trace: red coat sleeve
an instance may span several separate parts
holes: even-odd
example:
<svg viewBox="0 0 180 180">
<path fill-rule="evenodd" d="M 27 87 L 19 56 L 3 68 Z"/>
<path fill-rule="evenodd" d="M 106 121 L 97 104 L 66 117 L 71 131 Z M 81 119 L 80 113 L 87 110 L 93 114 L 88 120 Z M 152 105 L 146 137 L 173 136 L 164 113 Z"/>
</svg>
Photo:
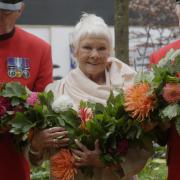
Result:
<svg viewBox="0 0 180 180">
<path fill-rule="evenodd" d="M 45 48 L 47 49 L 43 51 L 45 51 L 43 55 L 42 56 L 40 64 L 39 72 L 37 78 L 35 82 L 34 89 L 32 90 L 37 91 L 43 91 L 47 84 L 51 83 L 53 79 L 52 72 L 53 69 L 52 62 L 51 48 L 49 45 L 48 48 Z"/>
<path fill-rule="evenodd" d="M 178 40 L 176 41 L 171 43 L 161 48 L 155 52 L 150 55 L 150 64 L 157 64 L 164 56 L 165 58 L 166 53 L 171 49 L 177 50 L 175 49 L 180 49 L 180 40 Z"/>
</svg>

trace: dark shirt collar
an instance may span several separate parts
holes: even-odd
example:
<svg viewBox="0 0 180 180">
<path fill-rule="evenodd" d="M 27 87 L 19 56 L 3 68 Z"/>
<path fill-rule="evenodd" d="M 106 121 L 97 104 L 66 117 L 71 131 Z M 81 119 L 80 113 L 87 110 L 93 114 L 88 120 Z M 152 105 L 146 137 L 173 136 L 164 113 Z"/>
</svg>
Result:
<svg viewBox="0 0 180 180">
<path fill-rule="evenodd" d="M 6 34 L 0 35 L 0 41 L 2 41 L 6 40 L 10 38 L 14 35 L 15 31 L 15 28 L 12 28 L 14 29 L 10 32 Z"/>
</svg>

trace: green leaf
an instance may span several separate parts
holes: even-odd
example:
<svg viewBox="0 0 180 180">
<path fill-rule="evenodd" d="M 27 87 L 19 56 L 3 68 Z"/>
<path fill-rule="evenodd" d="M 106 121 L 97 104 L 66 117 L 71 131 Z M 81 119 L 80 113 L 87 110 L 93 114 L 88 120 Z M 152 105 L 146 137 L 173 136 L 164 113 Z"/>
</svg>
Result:
<svg viewBox="0 0 180 180">
<path fill-rule="evenodd" d="M 114 100 L 115 98 L 113 92 L 111 90 L 110 95 L 107 101 L 107 105 L 112 104 L 114 104 Z"/>
<path fill-rule="evenodd" d="M 105 108 L 104 105 L 100 104 L 101 103 L 96 103 L 95 106 L 95 114 L 103 113 Z"/>
<path fill-rule="evenodd" d="M 19 105 L 21 101 L 20 100 L 19 98 L 15 97 L 13 97 L 11 101 L 11 105 L 14 106 L 15 106 Z"/>
<path fill-rule="evenodd" d="M 10 123 L 12 127 L 10 131 L 11 133 L 16 134 L 24 134 L 28 133 L 29 130 L 36 125 L 36 124 L 29 121 L 23 113 L 16 113 L 16 116 L 14 120 L 10 122 Z"/>
<path fill-rule="evenodd" d="M 107 154 L 102 154 L 100 158 L 101 158 L 103 162 L 107 165 L 111 164 L 113 160 L 112 156 Z"/>
<path fill-rule="evenodd" d="M 180 72 L 180 55 L 178 55 L 175 60 L 174 64 L 173 68 L 174 66 L 174 70 L 176 74 L 177 73 Z"/>
<path fill-rule="evenodd" d="M 144 72 L 142 71 L 140 71 L 136 74 L 135 79 L 135 84 L 139 83 L 140 82 L 144 81 L 144 77 L 143 79 L 144 75 Z"/>
<path fill-rule="evenodd" d="M 5 97 L 18 97 L 24 99 L 26 99 L 27 93 L 26 87 L 17 82 L 10 82 L 12 83 L 7 83 L 6 82 L 5 87 L 0 94 Z"/>
<path fill-rule="evenodd" d="M 59 116 L 60 117 L 56 117 L 58 121 L 58 125 L 61 127 L 65 127 L 65 123 L 64 119 L 63 119 Z"/>
<path fill-rule="evenodd" d="M 180 110 L 179 111 L 180 108 L 178 104 L 171 104 L 169 105 L 162 110 L 160 114 L 162 119 L 165 118 L 169 118 L 170 120 L 174 118 L 178 115 L 178 113 Z"/>
<path fill-rule="evenodd" d="M 52 109 L 51 105 L 54 99 L 54 95 L 53 95 L 52 91 L 47 91 L 49 92 L 44 92 L 39 94 L 38 96 L 41 104 L 45 106 L 47 106 L 48 110 L 52 111 Z"/>
</svg>

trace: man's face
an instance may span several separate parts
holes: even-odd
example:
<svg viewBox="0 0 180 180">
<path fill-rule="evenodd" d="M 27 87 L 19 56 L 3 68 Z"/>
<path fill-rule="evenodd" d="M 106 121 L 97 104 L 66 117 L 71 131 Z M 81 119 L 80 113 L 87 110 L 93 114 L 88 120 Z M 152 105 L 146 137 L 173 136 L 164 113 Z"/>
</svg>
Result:
<svg viewBox="0 0 180 180">
<path fill-rule="evenodd" d="M 17 11 L 13 11 L 0 9 L 0 35 L 3 34 L 9 33 L 14 27 L 15 24 L 17 20 L 21 15 L 24 8 L 23 3 L 21 9 Z"/>
<path fill-rule="evenodd" d="M 176 7 L 176 13 L 178 17 L 179 21 L 179 27 L 180 25 L 180 4 L 177 4 Z"/>
</svg>

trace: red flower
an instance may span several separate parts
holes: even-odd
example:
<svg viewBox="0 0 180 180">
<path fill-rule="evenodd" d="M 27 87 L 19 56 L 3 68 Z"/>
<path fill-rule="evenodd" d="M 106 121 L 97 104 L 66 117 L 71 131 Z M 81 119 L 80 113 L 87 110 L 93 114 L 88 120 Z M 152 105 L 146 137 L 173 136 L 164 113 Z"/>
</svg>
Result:
<svg viewBox="0 0 180 180">
<path fill-rule="evenodd" d="M 6 108 L 7 112 L 8 111 L 12 109 L 11 103 L 9 99 L 9 98 L 1 96 L 0 97 L 0 108 L 2 106 Z"/>
<path fill-rule="evenodd" d="M 122 140 L 120 140 L 117 144 L 116 149 L 109 148 L 108 151 L 110 154 L 111 154 L 125 155 L 127 153 L 129 146 L 128 140 L 124 139 Z"/>
<path fill-rule="evenodd" d="M 117 145 L 117 153 L 121 155 L 125 155 L 127 153 L 129 146 L 128 140 L 124 139 L 124 140 L 119 141 Z"/>
<path fill-rule="evenodd" d="M 0 97 L 0 117 L 5 116 L 3 115 L 7 112 L 5 111 L 11 110 L 12 107 L 9 99 L 5 97 L 1 96 Z"/>
<path fill-rule="evenodd" d="M 21 105 L 16 105 L 18 106 L 15 106 L 14 110 L 15 114 L 17 112 L 24 112 L 24 107 Z"/>
<path fill-rule="evenodd" d="M 163 89 L 163 97 L 168 103 L 172 103 L 179 102 L 180 100 L 180 84 L 171 83 L 167 83 Z"/>
<path fill-rule="evenodd" d="M 176 72 L 176 77 L 180 78 L 180 72 L 178 72 L 177 74 Z"/>
<path fill-rule="evenodd" d="M 4 116 L 4 115 L 6 112 L 6 108 L 4 106 L 0 106 L 0 117 Z"/>
<path fill-rule="evenodd" d="M 81 121 L 81 128 L 85 129 L 86 127 L 86 125 L 87 121 L 91 120 L 93 117 L 93 113 L 91 109 L 92 108 L 85 107 L 84 108 L 80 108 L 79 111 L 79 115 L 81 119 L 82 123 Z"/>
</svg>

